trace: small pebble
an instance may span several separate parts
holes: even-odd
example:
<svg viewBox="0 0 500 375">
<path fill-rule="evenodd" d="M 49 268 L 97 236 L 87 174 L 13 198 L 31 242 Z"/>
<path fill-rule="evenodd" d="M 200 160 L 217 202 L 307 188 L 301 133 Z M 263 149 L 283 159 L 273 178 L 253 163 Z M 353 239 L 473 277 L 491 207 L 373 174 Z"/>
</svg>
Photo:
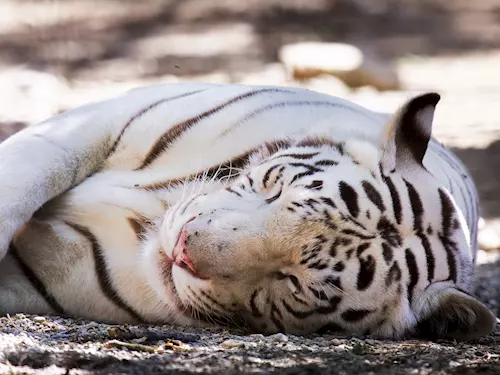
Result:
<svg viewBox="0 0 500 375">
<path fill-rule="evenodd" d="M 235 348 L 244 347 L 244 343 L 242 342 L 231 339 L 230 339 L 223 341 L 220 345 L 221 347 L 226 348 Z"/>
<path fill-rule="evenodd" d="M 35 316 L 34 318 L 33 316 L 33 321 L 37 322 L 38 323 L 46 322 L 46 318 L 42 316 Z"/>
<path fill-rule="evenodd" d="M 274 342 L 288 342 L 289 339 L 288 336 L 282 333 L 279 333 L 269 336 L 269 339 Z"/>
<path fill-rule="evenodd" d="M 338 339 L 333 339 L 330 341 L 331 345 L 333 345 L 337 346 L 342 344 L 342 341 Z"/>
</svg>

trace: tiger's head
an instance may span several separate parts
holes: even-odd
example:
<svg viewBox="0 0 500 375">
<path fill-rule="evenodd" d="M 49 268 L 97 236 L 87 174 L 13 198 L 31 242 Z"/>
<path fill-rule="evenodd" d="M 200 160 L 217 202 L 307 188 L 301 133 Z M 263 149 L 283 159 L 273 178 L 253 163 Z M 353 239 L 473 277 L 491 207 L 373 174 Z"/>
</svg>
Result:
<svg viewBox="0 0 500 375">
<path fill-rule="evenodd" d="M 328 329 L 387 337 L 400 337 L 409 333 L 420 333 L 434 337 L 473 338 L 489 333 L 495 324 L 495 318 L 487 308 L 463 289 L 469 286 L 472 274 L 468 229 L 451 196 L 425 168 L 422 163 L 430 138 L 433 113 L 439 98 L 438 94 L 428 94 L 412 99 L 394 116 L 379 146 L 360 139 L 339 143 L 324 138 L 311 138 L 279 143 L 277 147 L 264 147 L 253 155 L 238 177 L 208 193 L 196 194 L 180 201 L 168 210 L 159 228 L 158 245 L 151 248 L 158 271 L 153 274 L 157 291 L 166 298 L 174 298 L 180 314 L 196 320 L 245 324 L 253 330 L 268 333 L 274 332 L 307 333 Z"/>
</svg>

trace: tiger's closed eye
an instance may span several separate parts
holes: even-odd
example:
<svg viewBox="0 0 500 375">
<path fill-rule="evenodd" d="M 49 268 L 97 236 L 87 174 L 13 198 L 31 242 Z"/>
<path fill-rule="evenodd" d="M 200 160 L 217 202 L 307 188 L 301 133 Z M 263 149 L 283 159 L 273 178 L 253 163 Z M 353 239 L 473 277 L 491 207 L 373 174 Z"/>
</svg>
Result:
<svg viewBox="0 0 500 375">
<path fill-rule="evenodd" d="M 297 277 L 293 275 L 284 273 L 280 271 L 279 271 L 275 273 L 275 276 L 277 280 L 283 280 L 287 279 L 291 282 L 290 286 L 291 288 L 293 293 L 297 293 L 301 292 L 302 288 L 299 281 Z"/>
</svg>

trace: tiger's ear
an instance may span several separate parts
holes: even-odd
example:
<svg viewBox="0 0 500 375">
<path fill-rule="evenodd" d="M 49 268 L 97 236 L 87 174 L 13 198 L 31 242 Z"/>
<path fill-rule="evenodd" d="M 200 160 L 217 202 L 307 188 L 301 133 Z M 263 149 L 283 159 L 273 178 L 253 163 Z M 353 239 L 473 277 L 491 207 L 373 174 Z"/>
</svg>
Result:
<svg viewBox="0 0 500 375">
<path fill-rule="evenodd" d="M 437 93 L 428 93 L 414 98 L 408 101 L 404 106 L 400 108 L 392 118 L 386 130 L 383 140 L 382 163 L 382 168 L 386 173 L 395 169 L 409 168 L 417 166 L 421 166 L 431 135 L 435 107 L 441 98 Z"/>
<path fill-rule="evenodd" d="M 438 304 L 430 307 L 431 314 L 417 324 L 417 335 L 432 339 L 446 338 L 463 341 L 476 339 L 487 335 L 494 330 L 496 323 L 496 317 L 485 305 L 475 298 L 453 287 L 448 287 L 432 298 Z"/>
</svg>

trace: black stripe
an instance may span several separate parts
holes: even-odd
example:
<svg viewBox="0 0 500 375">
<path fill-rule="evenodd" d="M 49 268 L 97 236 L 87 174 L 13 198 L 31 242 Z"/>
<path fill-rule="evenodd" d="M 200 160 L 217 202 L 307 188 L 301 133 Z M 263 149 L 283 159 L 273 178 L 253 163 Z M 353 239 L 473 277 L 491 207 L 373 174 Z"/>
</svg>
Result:
<svg viewBox="0 0 500 375">
<path fill-rule="evenodd" d="M 315 167 L 315 166 L 300 162 L 292 162 L 287 164 L 291 165 L 289 166 L 296 167 L 301 167 L 305 168 L 312 173 L 323 172 L 323 169 Z"/>
<path fill-rule="evenodd" d="M 276 327 L 280 332 L 284 332 L 286 331 L 284 326 L 282 322 L 282 316 L 276 305 L 273 302 L 271 305 L 271 320 Z"/>
<path fill-rule="evenodd" d="M 311 159 L 319 154 L 319 152 L 315 152 L 313 153 L 294 153 L 282 154 L 274 157 L 273 159 L 281 158 L 285 158 L 288 157 L 302 160 L 306 160 Z"/>
<path fill-rule="evenodd" d="M 288 275 L 288 276 L 290 280 L 297 290 L 297 292 L 302 293 L 303 290 L 301 285 L 297 277 L 293 275 Z"/>
<path fill-rule="evenodd" d="M 402 210 L 401 201 L 398 193 L 394 184 L 390 178 L 391 177 L 386 176 L 382 174 L 382 176 L 383 180 L 389 189 L 391 197 L 393 209 L 397 224 L 401 224 L 402 220 Z"/>
<path fill-rule="evenodd" d="M 273 88 L 266 88 L 255 90 L 239 95 L 223 103 L 200 114 L 198 114 L 184 121 L 173 126 L 159 138 L 150 150 L 141 164 L 137 169 L 138 170 L 144 169 L 152 163 L 178 139 L 188 130 L 203 120 L 236 103 L 254 96 L 265 93 L 281 91 L 281 90 Z"/>
<path fill-rule="evenodd" d="M 390 268 L 387 274 L 385 279 L 385 283 L 386 287 L 389 287 L 394 281 L 398 282 L 400 281 L 402 277 L 402 273 L 397 261 L 395 261 Z"/>
<path fill-rule="evenodd" d="M 383 242 L 382 245 L 382 253 L 385 261 L 388 263 L 391 261 L 392 261 L 394 255 L 392 247 L 390 246 L 385 242 Z"/>
<path fill-rule="evenodd" d="M 250 308 L 252 316 L 259 318 L 263 316 L 261 312 L 259 310 L 255 302 L 258 295 L 262 290 L 263 289 L 256 289 L 252 294 L 250 300 Z"/>
<path fill-rule="evenodd" d="M 357 322 L 363 319 L 367 316 L 373 312 L 373 310 L 367 310 L 363 309 L 359 310 L 352 309 L 348 309 L 341 314 L 341 316 L 345 321 L 350 322 Z"/>
<path fill-rule="evenodd" d="M 295 318 L 300 319 L 305 319 L 309 317 L 314 314 L 319 314 L 323 315 L 335 313 L 338 308 L 338 306 L 342 299 L 340 296 L 334 296 L 328 299 L 330 305 L 326 306 L 321 306 L 315 309 L 308 310 L 304 311 L 297 310 L 293 308 L 283 299 L 282 303 L 287 312 L 294 316 Z"/>
<path fill-rule="evenodd" d="M 344 201 L 351 216 L 356 217 L 359 215 L 359 211 L 358 196 L 357 192 L 348 184 L 344 181 L 340 181 L 339 184 L 340 195 L 343 201 Z"/>
<path fill-rule="evenodd" d="M 413 297 L 413 292 L 414 288 L 418 282 L 419 278 L 419 272 L 417 262 L 415 256 L 409 248 L 405 250 L 405 258 L 410 278 L 407 288 L 408 292 L 408 298 L 411 305 Z"/>
<path fill-rule="evenodd" d="M 372 255 L 368 255 L 364 258 L 358 258 L 360 263 L 356 286 L 358 290 L 362 291 L 367 289 L 372 283 L 374 279 L 375 274 L 376 262 Z"/>
<path fill-rule="evenodd" d="M 226 136 L 237 129 L 244 124 L 260 115 L 264 114 L 273 109 L 279 109 L 303 106 L 317 107 L 336 108 L 340 108 L 357 114 L 372 120 L 377 120 L 364 111 L 360 111 L 355 108 L 342 105 L 338 103 L 334 103 L 330 101 L 284 101 L 281 102 L 269 104 L 257 109 L 241 118 L 236 124 L 222 133 L 221 136 Z M 313 138 L 308 138 L 305 140 L 300 142 L 295 146 L 300 147 L 317 147 L 325 144 L 326 143 L 308 142 Z M 282 89 L 279 92 L 283 92 L 295 94 L 295 92 Z M 330 143 L 334 143 L 331 139 Z"/>
<path fill-rule="evenodd" d="M 311 269 L 322 270 L 328 268 L 328 264 L 322 261 L 323 260 L 319 260 L 313 263 L 308 265 L 308 268 Z"/>
<path fill-rule="evenodd" d="M 112 146 L 109 152 L 107 157 L 109 157 L 116 151 L 117 147 L 123 136 L 123 135 L 132 123 L 137 119 L 142 116 L 149 111 L 161 104 L 172 101 L 178 99 L 184 98 L 192 95 L 206 91 L 208 89 L 202 89 L 182 94 L 168 98 L 161 99 L 151 104 L 147 107 L 141 110 L 132 117 L 123 127 L 120 133 L 115 141 Z"/>
<path fill-rule="evenodd" d="M 421 233 L 417 235 L 420 239 L 425 252 L 427 265 L 428 279 L 429 282 L 432 282 L 434 278 L 435 270 L 435 259 L 429 240 L 425 234 Z"/>
<path fill-rule="evenodd" d="M 323 301 L 327 301 L 329 298 L 325 291 L 323 290 L 318 290 L 310 286 L 308 286 L 308 288 L 312 293 L 316 299 Z"/>
<path fill-rule="evenodd" d="M 327 197 L 321 197 L 320 200 L 324 203 L 335 209 L 336 207 L 336 206 L 331 198 Z"/>
<path fill-rule="evenodd" d="M 46 302 L 52 309 L 56 313 L 62 316 L 66 315 L 62 307 L 51 293 L 49 293 L 43 282 L 40 279 L 29 266 L 21 257 L 17 248 L 12 242 L 9 246 L 9 254 L 11 254 L 18 264 L 21 270 L 27 279 L 36 291 L 43 297 Z"/>
<path fill-rule="evenodd" d="M 276 165 L 271 166 L 266 172 L 263 177 L 262 182 L 263 187 L 266 188 L 267 188 L 267 183 L 273 171 L 283 165 L 279 164 L 276 164 Z"/>
<path fill-rule="evenodd" d="M 324 160 L 320 160 L 316 162 L 315 161 L 315 165 L 320 166 L 333 166 L 338 165 L 338 162 L 336 161 L 326 159 Z"/>
<path fill-rule="evenodd" d="M 281 196 L 282 192 L 282 190 L 279 191 L 279 192 L 272 197 L 267 199 L 265 199 L 265 202 L 269 204 L 275 201 Z"/>
<path fill-rule="evenodd" d="M 242 197 L 242 195 L 241 194 L 230 187 L 228 187 L 224 189 L 229 192 L 238 196 L 238 197 Z"/>
<path fill-rule="evenodd" d="M 374 235 L 365 235 L 356 231 L 352 229 L 344 229 L 340 232 L 343 234 L 347 235 L 351 235 L 364 240 L 368 240 L 376 238 L 376 236 Z"/>
<path fill-rule="evenodd" d="M 103 251 L 96 237 L 86 228 L 76 224 L 64 222 L 70 227 L 88 240 L 91 243 L 94 260 L 95 271 L 101 290 L 106 297 L 119 307 L 129 313 L 132 317 L 140 322 L 144 322 L 143 318 L 130 306 L 121 297 L 115 289 L 111 281 Z"/>
<path fill-rule="evenodd" d="M 370 243 L 366 242 L 368 243 L 363 243 L 357 247 L 356 252 L 357 257 L 360 257 L 364 251 L 370 247 Z"/>
<path fill-rule="evenodd" d="M 327 276 L 322 282 L 329 286 L 333 286 L 335 288 L 339 290 L 342 290 L 342 286 L 340 277 L 336 277 L 331 275 L 329 276 Z"/>
<path fill-rule="evenodd" d="M 446 252 L 447 258 L 447 262 L 449 269 L 449 280 L 451 280 L 454 282 L 458 281 L 457 280 L 457 268 L 456 261 L 454 253 L 457 251 L 455 243 L 451 241 L 447 238 L 440 236 L 440 239 L 443 246 Z"/>
<path fill-rule="evenodd" d="M 323 181 L 319 180 L 313 180 L 309 185 L 305 185 L 304 188 L 315 190 L 321 190 L 323 186 Z"/>
<path fill-rule="evenodd" d="M 383 202 L 383 200 L 380 194 L 376 188 L 369 182 L 365 180 L 366 181 L 362 181 L 362 186 L 365 193 L 370 200 L 381 212 L 385 212 L 385 206 Z"/>
<path fill-rule="evenodd" d="M 422 202 L 419 194 L 415 188 L 411 183 L 404 179 L 406 185 L 411 206 L 414 218 L 414 230 L 418 232 L 423 231 L 423 216 L 424 210 Z"/>
</svg>

